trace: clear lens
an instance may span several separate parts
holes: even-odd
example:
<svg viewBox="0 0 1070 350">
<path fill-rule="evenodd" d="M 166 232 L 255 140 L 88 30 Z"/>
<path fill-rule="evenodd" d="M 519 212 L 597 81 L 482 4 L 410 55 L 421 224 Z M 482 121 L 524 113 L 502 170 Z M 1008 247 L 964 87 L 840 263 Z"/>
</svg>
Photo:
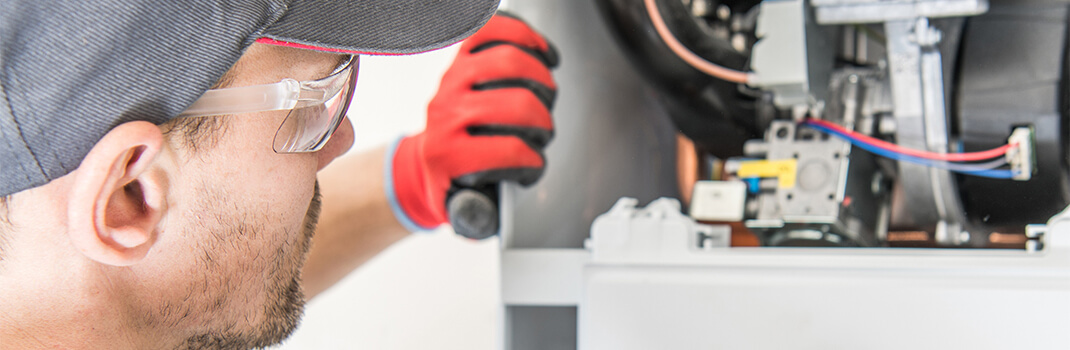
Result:
<svg viewBox="0 0 1070 350">
<path fill-rule="evenodd" d="M 337 128 L 345 114 L 351 97 L 351 92 L 356 79 L 356 58 L 354 58 L 353 67 L 336 79 L 326 79 L 302 84 L 309 91 L 326 91 L 331 97 L 325 101 L 311 103 L 306 106 L 299 102 L 298 107 L 291 110 L 277 132 L 273 141 L 273 150 L 278 153 L 289 153 L 312 152 L 320 150 L 326 143 Z"/>
</svg>

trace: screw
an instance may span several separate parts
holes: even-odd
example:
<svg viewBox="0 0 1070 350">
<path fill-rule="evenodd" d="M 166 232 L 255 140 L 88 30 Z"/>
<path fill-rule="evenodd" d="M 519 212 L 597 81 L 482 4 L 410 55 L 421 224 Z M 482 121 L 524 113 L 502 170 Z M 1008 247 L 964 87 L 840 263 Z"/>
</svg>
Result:
<svg viewBox="0 0 1070 350">
<path fill-rule="evenodd" d="M 880 195 L 884 190 L 884 181 L 883 176 L 880 172 L 876 172 L 871 181 L 871 190 L 874 195 Z"/>
<path fill-rule="evenodd" d="M 733 49 L 739 52 L 744 52 L 747 47 L 747 39 L 742 33 L 737 33 L 732 36 L 731 42 Z"/>
<path fill-rule="evenodd" d="M 730 18 L 731 14 L 731 9 L 726 5 L 723 4 L 719 6 L 718 7 L 716 12 L 719 19 L 723 21 L 727 21 Z"/>
<path fill-rule="evenodd" d="M 936 28 L 929 26 L 928 20 L 924 18 L 920 18 L 915 25 L 914 33 L 910 36 L 910 40 L 923 47 L 932 47 L 939 43 L 942 39 L 942 33 Z"/>
</svg>

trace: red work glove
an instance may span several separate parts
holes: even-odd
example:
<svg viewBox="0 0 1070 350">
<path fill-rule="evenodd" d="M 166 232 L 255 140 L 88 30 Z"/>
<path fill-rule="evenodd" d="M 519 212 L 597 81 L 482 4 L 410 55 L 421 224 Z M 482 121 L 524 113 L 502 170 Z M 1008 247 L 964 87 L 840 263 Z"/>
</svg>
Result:
<svg viewBox="0 0 1070 350">
<path fill-rule="evenodd" d="M 446 203 L 448 195 L 460 188 L 474 188 L 508 180 L 527 186 L 536 182 L 542 174 L 545 166 L 543 150 L 553 135 L 553 126 L 550 111 L 557 91 L 549 69 L 557 65 L 557 53 L 546 40 L 517 18 L 499 12 L 482 29 L 464 42 L 452 65 L 443 77 L 438 92 L 428 106 L 428 117 L 425 132 L 401 139 L 396 145 L 392 158 L 388 155 L 387 193 L 393 209 L 400 222 L 412 231 L 432 229 L 448 221 Z"/>
</svg>

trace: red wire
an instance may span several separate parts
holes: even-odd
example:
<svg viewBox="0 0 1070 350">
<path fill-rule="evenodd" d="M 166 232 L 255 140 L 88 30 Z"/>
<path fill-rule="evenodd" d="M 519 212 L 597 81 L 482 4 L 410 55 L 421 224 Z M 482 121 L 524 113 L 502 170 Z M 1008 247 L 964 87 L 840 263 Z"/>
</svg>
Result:
<svg viewBox="0 0 1070 350">
<path fill-rule="evenodd" d="M 673 52 L 688 64 L 705 73 L 723 80 L 745 84 L 750 79 L 748 73 L 723 67 L 708 61 L 694 53 L 683 45 L 671 32 L 666 25 L 663 17 L 658 10 L 655 0 L 645 0 L 644 3 L 653 24 L 658 35 Z"/>
<path fill-rule="evenodd" d="M 920 158 L 933 160 L 962 162 L 986 160 L 1002 156 L 1006 154 L 1010 148 L 1016 145 L 1009 144 L 993 149 L 985 151 L 962 153 L 938 153 L 907 148 L 846 129 L 836 124 L 827 121 L 815 119 L 808 119 L 806 123 L 816 124 L 843 133 L 860 141 L 888 151 Z"/>
</svg>

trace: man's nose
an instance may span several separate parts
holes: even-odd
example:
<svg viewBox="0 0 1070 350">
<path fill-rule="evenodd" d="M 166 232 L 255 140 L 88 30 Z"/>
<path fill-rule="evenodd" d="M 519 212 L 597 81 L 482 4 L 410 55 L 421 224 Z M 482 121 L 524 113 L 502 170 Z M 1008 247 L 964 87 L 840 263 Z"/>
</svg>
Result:
<svg viewBox="0 0 1070 350">
<path fill-rule="evenodd" d="M 317 171 L 321 170 L 337 157 L 343 154 L 351 148 L 354 142 L 354 134 L 353 127 L 348 117 L 344 117 L 337 129 L 321 150 L 317 151 L 318 166 Z"/>
</svg>

